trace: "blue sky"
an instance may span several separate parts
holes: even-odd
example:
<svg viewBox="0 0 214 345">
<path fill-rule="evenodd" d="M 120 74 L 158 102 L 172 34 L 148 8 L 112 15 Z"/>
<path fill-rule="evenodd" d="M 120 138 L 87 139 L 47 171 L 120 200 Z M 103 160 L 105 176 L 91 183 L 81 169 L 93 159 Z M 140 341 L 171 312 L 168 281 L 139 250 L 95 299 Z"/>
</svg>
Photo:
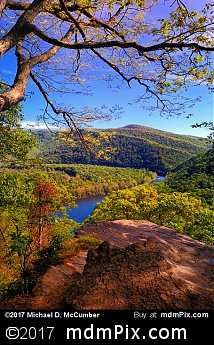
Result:
<svg viewBox="0 0 214 345">
<path fill-rule="evenodd" d="M 181 134 L 186 134 L 206 137 L 208 134 L 208 130 L 203 128 L 194 129 L 190 126 L 196 123 L 200 123 L 204 121 L 213 121 L 214 115 L 213 101 L 214 95 L 210 94 L 206 86 L 204 85 L 190 88 L 189 92 L 190 96 L 196 97 L 201 96 L 201 101 L 195 104 L 191 111 L 193 115 L 190 119 L 182 118 L 178 118 L 174 117 L 170 118 L 161 117 L 157 111 L 150 116 L 149 113 L 142 109 L 140 103 L 129 105 L 142 91 L 142 88 L 133 82 L 130 89 L 125 83 L 121 88 L 116 90 L 116 92 L 105 83 L 103 82 L 96 82 L 94 81 L 91 87 L 94 95 L 88 96 L 83 96 L 79 95 L 73 96 L 66 95 L 63 100 L 64 102 L 71 103 L 78 109 L 85 106 L 100 107 L 107 104 L 110 108 L 116 104 L 123 108 L 123 112 L 120 117 L 109 122 L 98 122 L 94 123 L 94 127 L 99 128 L 115 128 L 124 126 L 130 124 L 137 124 L 152 127 L 158 129 Z M 37 120 L 37 116 L 42 114 L 46 104 L 42 96 L 32 81 L 29 81 L 26 100 L 22 102 L 25 116 L 25 123 L 34 124 Z M 9 82 L 13 74 L 12 72 L 15 68 L 14 62 L 7 54 L 0 62 L 1 69 L 7 77 L 8 82 Z M 29 92 L 35 92 L 30 97 Z M 40 128 L 44 127 L 41 122 Z M 189 113 L 189 109 L 187 109 L 187 114 Z"/>
<path fill-rule="evenodd" d="M 124 87 L 116 93 L 104 83 L 97 83 L 92 89 L 94 94 L 91 96 L 78 96 L 72 97 L 74 104 L 77 109 L 85 106 L 100 107 L 105 104 L 111 107 L 116 104 L 122 107 L 123 112 L 118 119 L 114 119 L 108 122 L 101 122 L 97 121 L 94 123 L 94 127 L 99 128 L 115 128 L 124 126 L 130 124 L 137 124 L 152 127 L 158 129 L 181 134 L 187 134 L 197 136 L 208 136 L 208 130 L 201 128 L 195 129 L 191 128 L 191 124 L 200 123 L 204 121 L 213 121 L 213 95 L 210 94 L 204 85 L 192 89 L 190 92 L 194 96 L 201 96 L 201 102 L 198 102 L 190 111 L 194 114 L 190 119 L 173 117 L 171 118 L 161 117 L 159 113 L 155 111 L 150 117 L 149 113 L 142 109 L 140 104 L 138 103 L 131 105 L 127 104 L 130 102 L 136 97 L 140 90 L 138 86 L 134 86 L 130 89 L 129 87 L 124 85 Z M 28 123 L 36 121 L 37 115 L 41 114 L 46 104 L 39 92 L 30 83 L 28 89 L 31 92 L 34 88 L 35 94 L 29 99 L 23 103 L 25 118 L 25 123 Z M 64 100 L 70 102 L 69 96 L 66 96 Z"/>
<path fill-rule="evenodd" d="M 201 96 L 201 101 L 196 103 L 191 110 L 193 116 L 188 119 L 175 117 L 168 118 L 160 116 L 158 110 L 151 115 L 141 107 L 140 103 L 133 104 L 133 100 L 142 92 L 142 87 L 134 83 L 133 82 L 130 89 L 126 83 L 119 89 L 115 90 L 109 87 L 108 83 L 93 81 L 91 87 L 93 94 L 89 96 L 74 95 L 76 96 L 64 95 L 63 102 L 71 103 L 77 109 L 82 108 L 85 106 L 95 107 L 99 108 L 106 104 L 110 108 L 116 105 L 122 107 L 122 113 L 119 118 L 113 119 L 110 121 L 101 122 L 97 121 L 93 124 L 93 127 L 98 128 L 115 128 L 124 126 L 130 124 L 137 124 L 152 127 L 158 129 L 181 134 L 185 134 L 206 137 L 209 133 L 207 129 L 203 128 L 191 128 L 191 124 L 200 123 L 204 121 L 213 121 L 214 112 L 213 103 L 213 95 L 209 93 L 207 87 L 203 85 L 196 87 L 189 88 L 189 95 L 193 97 Z M 25 118 L 26 123 L 37 121 L 36 120 L 37 115 L 41 114 L 46 105 L 46 103 L 34 84 L 30 80 L 28 87 L 28 91 L 34 91 L 34 94 L 23 103 Z M 189 109 L 187 109 L 186 116 L 189 112 Z"/>
<path fill-rule="evenodd" d="M 193 129 L 192 130 L 191 125 L 198 122 L 199 123 L 203 121 L 213 121 L 214 116 L 213 99 L 213 95 L 209 93 L 205 85 L 189 88 L 189 95 L 195 97 L 201 96 L 201 102 L 196 103 L 194 107 L 190 111 L 194 114 L 190 119 L 180 118 L 169 118 L 161 117 L 157 110 L 151 117 L 149 113 L 142 109 L 140 103 L 129 105 L 142 91 L 140 86 L 133 83 L 131 89 L 125 84 L 115 92 L 106 83 L 93 81 L 91 88 L 93 92 L 93 96 L 71 96 L 67 95 L 63 98 L 63 102 L 72 103 L 77 109 L 85 106 L 100 107 L 107 104 L 110 108 L 116 104 L 123 108 L 123 112 L 119 118 L 108 122 L 98 122 L 94 123 L 94 127 L 99 128 L 115 128 L 124 126 L 130 124 L 137 124 L 152 127 L 158 129 L 181 134 L 187 134 L 206 137 L 208 134 L 208 130 L 203 128 Z M 37 120 L 37 116 L 42 114 L 42 109 L 44 109 L 46 105 L 45 101 L 32 81 L 30 81 L 28 87 L 27 92 L 35 92 L 31 97 L 27 96 L 23 106 L 25 118 L 25 123 L 34 124 Z M 0 70 L 7 79 L 7 82 L 12 82 L 12 76 L 15 69 L 15 61 L 11 58 L 11 54 L 9 52 L 0 62 Z M 191 9 L 202 4 L 207 1 L 201 0 L 189 0 L 185 2 L 188 3 Z M 190 112 L 187 109 L 187 114 Z"/>
</svg>

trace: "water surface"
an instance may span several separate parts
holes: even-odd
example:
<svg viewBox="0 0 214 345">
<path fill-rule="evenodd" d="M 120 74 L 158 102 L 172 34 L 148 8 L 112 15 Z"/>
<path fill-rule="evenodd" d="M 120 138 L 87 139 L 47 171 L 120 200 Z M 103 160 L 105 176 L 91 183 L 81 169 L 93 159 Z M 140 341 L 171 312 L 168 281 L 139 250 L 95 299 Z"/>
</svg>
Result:
<svg viewBox="0 0 214 345">
<path fill-rule="evenodd" d="M 84 221 L 93 211 L 97 203 L 102 201 L 103 200 L 105 196 L 101 195 L 99 196 L 95 196 L 79 199 L 78 198 L 75 202 L 77 205 L 77 207 L 70 210 L 67 210 L 68 217 L 76 222 L 80 223 Z"/>
</svg>

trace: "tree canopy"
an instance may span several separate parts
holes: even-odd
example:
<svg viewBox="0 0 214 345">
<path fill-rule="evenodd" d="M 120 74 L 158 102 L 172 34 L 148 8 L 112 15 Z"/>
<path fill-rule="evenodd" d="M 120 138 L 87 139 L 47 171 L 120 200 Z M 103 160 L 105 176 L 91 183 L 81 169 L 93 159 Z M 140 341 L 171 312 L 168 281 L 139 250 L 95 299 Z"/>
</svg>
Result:
<svg viewBox="0 0 214 345">
<path fill-rule="evenodd" d="M 194 197 L 187 193 L 183 193 L 177 192 L 161 184 L 155 185 L 143 185 L 130 189 L 120 190 L 112 192 L 109 196 L 105 197 L 101 203 L 97 203 L 93 212 L 85 221 L 83 224 L 87 224 L 99 220 L 106 220 L 104 221 L 123 219 L 137 219 L 148 220 L 154 223 L 174 229 L 184 233 L 191 237 L 208 244 L 213 245 L 214 243 L 214 215 L 213 208 L 203 207 L 200 198 Z"/>
<path fill-rule="evenodd" d="M 26 131 L 21 128 L 20 121 L 24 119 L 24 116 L 22 112 L 22 108 L 20 104 L 14 104 L 8 109 L 0 113 L 0 156 L 1 162 L 5 160 L 13 158 L 16 159 L 25 159 L 30 151 L 38 142 L 36 137 L 31 135 L 29 131 Z M 6 92 L 7 88 L 3 85 L 0 89 L 0 94 Z"/>
<path fill-rule="evenodd" d="M 153 99 L 153 108 L 149 103 L 150 111 L 157 107 L 162 115 L 182 115 L 192 103 L 181 93 L 178 97 L 178 92 L 187 90 L 189 85 L 205 83 L 209 86 L 213 85 L 214 71 L 212 66 L 214 46 L 213 2 L 207 2 L 201 12 L 189 10 L 187 0 L 78 0 L 74 1 L 64 0 L 28 0 L 24 1 L 2 0 L 0 6 L 1 27 L 0 34 L 0 57 L 9 54 L 13 54 L 16 61 L 16 70 L 13 83 L 9 85 L 9 89 L 0 95 L 0 111 L 5 111 L 21 101 L 25 98 L 27 84 L 30 78 L 37 86 L 47 103 L 44 113 L 45 120 L 63 122 L 80 135 L 79 126 L 81 122 L 86 123 L 102 116 L 107 116 L 106 109 L 102 112 L 89 109 L 76 110 L 71 106 L 57 104 L 55 95 L 68 92 L 73 95 L 77 92 L 87 92 L 87 88 L 80 89 L 81 84 L 96 76 L 108 82 L 115 81 L 118 77 L 118 83 L 126 83 L 130 88 L 135 81 L 142 86 L 142 92 L 136 101 L 142 101 L 146 108 L 146 101 Z M 100 66 L 105 66 L 106 74 L 99 76 L 97 72 Z M 159 20 L 153 20 L 153 14 L 160 12 Z M 110 109 L 109 114 L 118 109 Z"/>
</svg>

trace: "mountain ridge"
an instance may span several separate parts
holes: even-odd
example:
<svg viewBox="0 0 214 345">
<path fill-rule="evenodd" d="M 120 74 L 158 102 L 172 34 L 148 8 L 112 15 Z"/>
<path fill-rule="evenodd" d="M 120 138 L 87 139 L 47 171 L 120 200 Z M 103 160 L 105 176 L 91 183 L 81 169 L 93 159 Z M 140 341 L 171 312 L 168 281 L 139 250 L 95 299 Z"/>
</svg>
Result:
<svg viewBox="0 0 214 345">
<path fill-rule="evenodd" d="M 120 127 L 114 129 L 138 129 L 147 131 L 151 130 L 152 132 L 153 130 L 159 132 L 163 133 L 167 133 L 178 136 L 187 137 L 197 138 L 204 139 L 204 138 L 199 136 L 188 134 L 181 134 L 169 131 L 163 130 L 148 126 L 141 125 L 135 124 L 131 124 Z"/>
<path fill-rule="evenodd" d="M 176 166 L 192 156 L 208 149 L 208 144 L 202 138 L 171 133 L 169 132 L 157 130 L 153 128 L 139 125 L 132 124 L 115 129 L 87 129 L 87 132 L 93 137 L 98 138 L 100 133 L 109 135 L 109 141 L 100 140 L 99 150 L 104 151 L 110 146 L 112 149 L 110 153 L 107 153 L 107 160 L 95 158 L 92 154 L 84 149 L 79 142 L 75 147 L 71 147 L 68 142 L 63 142 L 58 140 L 59 132 L 54 132 L 52 136 L 49 131 L 43 130 L 38 130 L 33 133 L 38 137 L 39 141 L 38 147 L 34 152 L 35 156 L 44 160 L 45 163 L 72 164 L 96 164 L 110 166 L 140 168 L 144 168 L 156 172 L 160 175 L 164 175 L 176 167 Z"/>
</svg>

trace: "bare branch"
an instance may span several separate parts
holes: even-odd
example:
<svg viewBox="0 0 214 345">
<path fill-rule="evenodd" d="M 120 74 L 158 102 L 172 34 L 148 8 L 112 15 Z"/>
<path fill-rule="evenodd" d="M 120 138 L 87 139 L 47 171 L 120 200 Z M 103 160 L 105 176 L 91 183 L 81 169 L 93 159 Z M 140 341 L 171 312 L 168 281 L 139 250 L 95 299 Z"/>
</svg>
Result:
<svg viewBox="0 0 214 345">
<path fill-rule="evenodd" d="M 95 25 L 99 27 L 102 27 L 106 29 L 110 32 L 112 32 L 114 33 L 123 40 L 125 41 L 125 37 L 117 30 L 113 27 L 104 22 L 99 20 L 89 12 L 85 9 L 83 7 L 80 11 L 87 17 L 91 20 L 91 24 L 92 26 Z"/>
<path fill-rule="evenodd" d="M 55 114 L 59 114 L 64 112 L 63 111 L 62 109 L 57 109 L 51 101 L 48 96 L 46 92 L 39 81 L 38 80 L 35 76 L 33 72 L 31 70 L 30 75 L 32 79 L 39 89 L 47 103 L 50 105 Z"/>
<path fill-rule="evenodd" d="M 32 79 L 35 83 L 39 89 L 47 103 L 51 108 L 56 115 L 57 115 L 61 114 L 71 132 L 76 134 L 78 138 L 79 138 L 86 149 L 89 150 L 89 147 L 87 143 L 85 143 L 84 135 L 78 125 L 73 118 L 73 115 L 71 111 L 66 111 L 63 109 L 57 109 L 53 103 L 48 96 L 48 95 L 44 89 L 39 81 L 31 71 L 31 75 L 30 73 Z M 91 152 L 92 154 L 92 149 Z"/>
<path fill-rule="evenodd" d="M 103 61 L 112 69 L 116 71 L 127 83 L 129 86 L 130 88 L 130 79 L 127 78 L 122 72 L 119 68 L 119 67 L 112 63 L 107 59 L 103 56 L 97 51 L 94 49 L 92 49 L 93 53 L 95 54 Z"/>
<path fill-rule="evenodd" d="M 176 2 L 179 8 L 181 8 L 181 7 L 185 8 L 185 9 L 187 12 L 188 14 L 188 10 L 184 3 L 180 0 L 174 0 L 170 7 L 172 7 Z"/>
<path fill-rule="evenodd" d="M 80 33 L 82 35 L 83 39 L 86 39 L 85 33 L 84 32 L 77 20 L 76 21 L 75 17 L 73 17 L 67 8 L 64 1 L 63 0 L 59 0 L 61 4 L 62 8 L 65 12 L 66 14 L 71 20 L 73 22 Z"/>
</svg>

